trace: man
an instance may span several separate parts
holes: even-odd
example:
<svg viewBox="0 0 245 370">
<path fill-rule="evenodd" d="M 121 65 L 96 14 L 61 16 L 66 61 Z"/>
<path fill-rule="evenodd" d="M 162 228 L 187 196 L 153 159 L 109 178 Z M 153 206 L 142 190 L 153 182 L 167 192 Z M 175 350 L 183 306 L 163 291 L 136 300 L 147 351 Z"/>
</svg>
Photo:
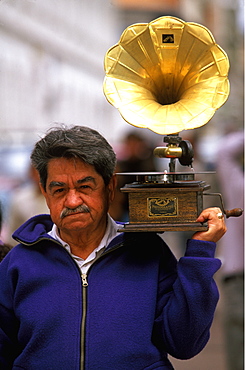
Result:
<svg viewBox="0 0 245 370">
<path fill-rule="evenodd" d="M 212 275 L 220 268 L 220 261 L 214 258 L 215 244 L 226 231 L 223 217 L 218 217 L 220 210 L 216 208 L 204 210 L 198 218 L 199 222 L 208 221 L 209 231 L 195 233 L 192 240 L 187 241 L 186 255 L 178 262 L 162 239 L 154 233 L 117 233 L 117 225 L 108 214 L 109 206 L 113 199 L 116 182 L 114 172 L 116 159 L 112 148 L 99 133 L 89 128 L 76 126 L 71 128 L 53 129 L 37 143 L 31 155 L 32 163 L 39 173 L 41 189 L 50 210 L 50 215 L 39 215 L 29 220 L 14 233 L 14 237 L 20 244 L 13 248 L 0 265 L 0 366 L 4 369 L 52 370 L 83 369 L 97 370 L 154 369 L 172 369 L 166 353 L 181 359 L 187 359 L 199 353 L 208 341 L 210 328 L 219 295 Z"/>
</svg>

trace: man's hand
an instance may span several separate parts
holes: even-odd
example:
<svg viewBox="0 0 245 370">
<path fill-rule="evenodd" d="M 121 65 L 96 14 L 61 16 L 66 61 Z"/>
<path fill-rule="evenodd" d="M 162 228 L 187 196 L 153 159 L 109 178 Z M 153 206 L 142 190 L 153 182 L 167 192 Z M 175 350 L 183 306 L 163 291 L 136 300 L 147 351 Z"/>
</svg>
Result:
<svg viewBox="0 0 245 370">
<path fill-rule="evenodd" d="M 209 208 L 202 211 L 202 212 L 197 219 L 196 222 L 202 222 L 200 223 L 207 222 L 208 224 L 208 230 L 206 231 L 196 232 L 192 237 L 192 239 L 208 241 L 217 242 L 225 233 L 227 229 L 225 224 L 224 217 L 220 208 L 214 207 L 213 208 Z"/>
</svg>

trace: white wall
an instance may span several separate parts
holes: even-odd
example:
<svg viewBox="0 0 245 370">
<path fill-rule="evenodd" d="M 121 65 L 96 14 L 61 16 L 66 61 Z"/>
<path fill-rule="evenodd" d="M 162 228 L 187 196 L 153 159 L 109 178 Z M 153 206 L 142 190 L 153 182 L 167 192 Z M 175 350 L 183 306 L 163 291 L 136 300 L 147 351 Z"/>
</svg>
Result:
<svg viewBox="0 0 245 370">
<path fill-rule="evenodd" d="M 7 0 L 0 3 L 0 73 L 1 77 L 0 90 L 0 146 L 30 145 L 54 122 L 63 122 L 69 124 L 83 124 L 97 129 L 112 142 L 127 125 L 118 115 L 117 111 L 105 99 L 102 88 L 104 75 L 103 62 L 106 50 L 117 41 L 118 35 L 114 32 L 117 22 L 117 11 L 108 1 L 94 0 Z"/>
</svg>

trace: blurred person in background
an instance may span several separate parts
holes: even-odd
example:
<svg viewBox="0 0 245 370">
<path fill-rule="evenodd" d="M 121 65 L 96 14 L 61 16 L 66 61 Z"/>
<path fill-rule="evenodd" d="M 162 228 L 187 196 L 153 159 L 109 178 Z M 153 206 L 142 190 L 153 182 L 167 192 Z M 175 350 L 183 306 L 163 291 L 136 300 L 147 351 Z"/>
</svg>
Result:
<svg viewBox="0 0 245 370">
<path fill-rule="evenodd" d="M 227 361 L 229 370 L 244 370 L 244 215 L 237 218 L 230 217 L 227 221 L 227 232 L 220 242 L 220 253 L 223 257 L 223 265 L 221 272 L 223 278 L 223 282 L 222 286 L 224 295 L 224 330 L 225 336 Z M 227 134 L 220 142 L 217 155 L 217 174 L 226 209 L 230 209 L 244 206 L 244 133 L 243 130 Z"/>
<path fill-rule="evenodd" d="M 129 131 L 125 136 L 123 140 L 122 146 L 117 154 L 117 165 L 116 172 L 129 172 L 133 173 L 138 172 L 151 172 L 156 171 L 155 158 L 153 154 L 153 148 L 150 143 L 139 131 L 133 130 L 135 131 Z M 117 182 L 117 190 L 116 188 L 115 198 L 110 207 L 109 214 L 115 219 L 119 221 L 128 221 L 128 196 L 120 191 L 120 188 L 127 184 L 131 183 L 135 181 L 136 176 L 130 175 L 119 175 Z"/>
<path fill-rule="evenodd" d="M 41 192 L 39 184 L 39 176 L 37 170 L 30 164 L 28 174 L 28 182 L 20 187 L 13 190 L 13 194 L 10 199 L 10 204 L 9 211 L 7 217 L 7 242 L 12 245 L 16 245 L 16 241 L 12 237 L 13 232 L 19 227 L 26 221 L 33 216 L 37 214 L 44 214 L 48 212 L 48 208 L 44 197 Z"/>
<path fill-rule="evenodd" d="M 5 243 L 1 240 L 1 237 L 0 240 L 0 263 L 7 254 L 10 251 L 11 247 L 11 246 Z M 3 213 L 2 212 L 2 206 L 0 202 L 0 235 L 1 233 L 3 220 L 2 217 Z"/>
</svg>

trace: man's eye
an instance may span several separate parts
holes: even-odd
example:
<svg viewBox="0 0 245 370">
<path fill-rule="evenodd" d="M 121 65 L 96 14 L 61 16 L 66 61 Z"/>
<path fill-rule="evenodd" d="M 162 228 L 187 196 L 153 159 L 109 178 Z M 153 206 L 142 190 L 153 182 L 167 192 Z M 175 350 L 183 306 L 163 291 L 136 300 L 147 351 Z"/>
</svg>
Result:
<svg viewBox="0 0 245 370">
<path fill-rule="evenodd" d="M 82 192 L 86 192 L 86 193 L 91 191 L 91 186 L 87 185 L 81 185 L 80 187 L 79 185 L 78 191 Z"/>
<path fill-rule="evenodd" d="M 90 187 L 86 185 L 83 185 L 79 187 L 79 191 L 86 191 L 90 189 Z"/>
<path fill-rule="evenodd" d="M 59 188 L 55 190 L 54 189 L 53 194 L 58 194 L 63 192 L 64 190 L 64 188 Z"/>
</svg>

